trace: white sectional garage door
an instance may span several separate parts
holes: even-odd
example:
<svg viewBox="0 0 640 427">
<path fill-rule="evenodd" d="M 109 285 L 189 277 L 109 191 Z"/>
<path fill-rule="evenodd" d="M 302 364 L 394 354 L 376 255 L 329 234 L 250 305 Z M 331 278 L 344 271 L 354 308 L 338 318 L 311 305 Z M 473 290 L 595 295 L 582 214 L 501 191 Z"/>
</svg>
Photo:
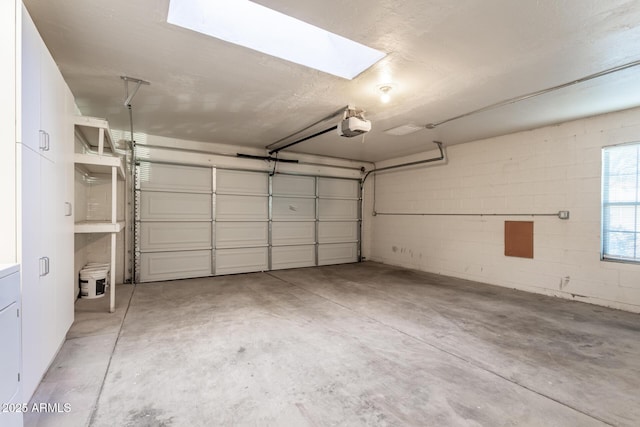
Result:
<svg viewBox="0 0 640 427">
<path fill-rule="evenodd" d="M 359 181 L 355 180 L 280 174 L 270 177 L 268 173 L 161 164 L 142 162 L 138 168 L 136 249 L 138 281 L 143 282 L 314 266 L 355 262 L 359 260 L 359 212 L 360 200 Z"/>
<path fill-rule="evenodd" d="M 136 246 L 138 281 L 143 282 L 207 276 L 212 274 L 212 258 L 213 238 L 212 234 L 213 204 L 212 168 L 159 164 L 143 162 L 138 167 L 137 173 Z"/>
<path fill-rule="evenodd" d="M 268 271 L 269 221 L 269 178 L 267 173 L 224 170 L 217 169 L 216 173 L 215 248 L 215 275 L 261 271 Z"/>
<path fill-rule="evenodd" d="M 316 265 L 316 181 L 315 177 L 286 175 L 275 175 L 272 179 L 272 270 L 312 266 Z"/>
<path fill-rule="evenodd" d="M 325 178 L 318 178 L 318 265 L 326 265 L 342 263 L 357 262 L 359 257 L 359 182 L 352 180 Z"/>
</svg>

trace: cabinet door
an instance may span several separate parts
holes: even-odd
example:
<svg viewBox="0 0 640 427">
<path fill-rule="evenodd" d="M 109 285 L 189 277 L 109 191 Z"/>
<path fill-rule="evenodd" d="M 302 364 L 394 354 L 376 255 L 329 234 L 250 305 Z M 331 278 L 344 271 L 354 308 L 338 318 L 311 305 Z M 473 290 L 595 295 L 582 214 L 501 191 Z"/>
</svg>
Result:
<svg viewBox="0 0 640 427">
<path fill-rule="evenodd" d="M 20 371 L 20 359 L 19 354 L 20 332 L 19 317 L 17 316 L 18 306 L 18 302 L 14 302 L 8 306 L 0 306 L 0 336 L 3 340 L 3 350 L 0 354 L 0 402 L 5 403 L 9 402 L 18 394 L 19 388 L 18 374 Z M 17 276 L 17 272 L 12 275 Z M 9 280 L 3 278 L 2 281 Z"/>
<path fill-rule="evenodd" d="M 74 128 L 72 118 L 74 110 L 73 96 L 65 84 L 65 98 L 66 106 L 61 124 L 62 138 L 57 151 L 56 171 L 58 184 L 56 205 L 53 209 L 57 218 L 52 218 L 56 231 L 56 266 L 56 307 L 58 307 L 58 336 L 64 336 L 71 325 L 74 317 L 74 310 L 73 306 L 77 292 L 77 281 L 74 277 L 74 215 L 72 203 L 74 202 L 74 171 L 73 156 L 74 152 L 73 139 Z"/>
<path fill-rule="evenodd" d="M 69 144 L 69 141 L 64 141 L 64 135 L 65 93 L 64 89 L 66 85 L 58 68 L 52 57 L 44 44 L 42 44 L 41 49 L 40 76 L 40 129 L 44 132 L 45 142 L 44 146 L 41 150 L 43 156 L 53 161 L 57 161 L 56 154 L 64 143 Z"/>
<path fill-rule="evenodd" d="M 26 146 L 39 153 L 40 137 L 40 70 L 42 42 L 35 26 L 23 6 L 22 21 L 22 138 L 21 142 Z"/>
<path fill-rule="evenodd" d="M 61 203 L 59 201 L 59 189 L 57 177 L 56 164 L 41 156 L 40 165 L 40 245 L 42 257 L 45 258 L 45 265 L 46 271 L 41 272 L 39 287 L 39 297 L 42 301 L 41 307 L 44 324 L 40 326 L 41 342 L 41 350 L 48 358 L 47 365 L 55 354 L 62 339 L 59 332 L 60 314 L 60 309 L 57 305 L 60 271 L 58 262 L 59 256 L 57 249 L 60 228 L 63 215 Z"/>
<path fill-rule="evenodd" d="M 24 379 L 23 384 L 23 396 L 27 401 L 35 390 L 42 375 L 47 366 L 47 358 L 41 344 L 44 332 L 43 327 L 47 322 L 43 312 L 43 300 L 40 285 L 40 258 L 44 256 L 41 251 L 40 240 L 41 217 L 40 164 L 41 156 L 26 146 L 20 145 L 21 188 L 22 198 L 22 207 L 21 250 L 20 257 L 22 280 L 22 350 Z"/>
</svg>

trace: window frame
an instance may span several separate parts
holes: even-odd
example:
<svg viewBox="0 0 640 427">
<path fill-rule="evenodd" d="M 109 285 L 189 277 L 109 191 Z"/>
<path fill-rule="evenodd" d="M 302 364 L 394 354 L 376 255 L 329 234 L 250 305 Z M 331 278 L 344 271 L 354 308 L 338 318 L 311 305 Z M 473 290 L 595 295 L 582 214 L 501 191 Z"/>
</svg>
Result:
<svg viewBox="0 0 640 427">
<path fill-rule="evenodd" d="M 625 143 L 610 145 L 602 147 L 601 154 L 601 191 L 600 210 L 601 216 L 600 257 L 601 261 L 614 262 L 640 265 L 640 196 L 640 141 L 634 141 Z M 637 150 L 636 173 L 636 200 L 632 202 L 610 202 L 608 199 L 609 188 L 610 169 L 606 155 L 606 151 L 625 146 L 636 146 Z M 634 246 L 634 258 L 630 258 L 622 256 L 607 254 L 606 250 L 606 234 L 611 232 L 624 233 L 631 233 L 635 235 Z M 629 231 L 613 230 L 605 212 L 607 208 L 613 206 L 630 206 L 635 207 L 634 221 L 635 225 L 634 231 Z"/>
</svg>

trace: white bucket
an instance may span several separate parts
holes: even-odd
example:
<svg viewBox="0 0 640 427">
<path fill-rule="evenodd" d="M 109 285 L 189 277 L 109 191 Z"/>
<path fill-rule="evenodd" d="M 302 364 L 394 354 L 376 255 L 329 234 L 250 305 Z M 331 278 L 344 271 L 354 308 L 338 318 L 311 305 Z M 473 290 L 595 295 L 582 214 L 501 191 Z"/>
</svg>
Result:
<svg viewBox="0 0 640 427">
<path fill-rule="evenodd" d="M 85 265 L 81 271 L 96 270 L 106 270 L 107 275 L 106 278 L 106 286 L 107 288 L 110 284 L 110 264 L 106 263 L 90 262 Z"/>
<path fill-rule="evenodd" d="M 109 272 L 108 268 L 100 267 L 92 268 L 94 267 L 85 267 L 80 272 L 80 278 L 79 282 L 80 288 L 80 294 L 81 298 L 91 299 L 94 298 L 99 298 L 104 296 L 107 284 Z"/>
</svg>

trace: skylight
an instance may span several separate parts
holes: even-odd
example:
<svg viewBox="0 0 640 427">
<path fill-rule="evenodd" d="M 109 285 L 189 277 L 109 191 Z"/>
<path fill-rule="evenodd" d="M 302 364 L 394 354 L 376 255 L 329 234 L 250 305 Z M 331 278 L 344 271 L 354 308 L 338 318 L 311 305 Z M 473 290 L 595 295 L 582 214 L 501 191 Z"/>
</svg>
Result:
<svg viewBox="0 0 640 427">
<path fill-rule="evenodd" d="M 343 78 L 352 79 L 384 57 L 386 54 L 351 40 L 247 0 L 170 0 L 167 22 L 223 40 Z"/>
</svg>

